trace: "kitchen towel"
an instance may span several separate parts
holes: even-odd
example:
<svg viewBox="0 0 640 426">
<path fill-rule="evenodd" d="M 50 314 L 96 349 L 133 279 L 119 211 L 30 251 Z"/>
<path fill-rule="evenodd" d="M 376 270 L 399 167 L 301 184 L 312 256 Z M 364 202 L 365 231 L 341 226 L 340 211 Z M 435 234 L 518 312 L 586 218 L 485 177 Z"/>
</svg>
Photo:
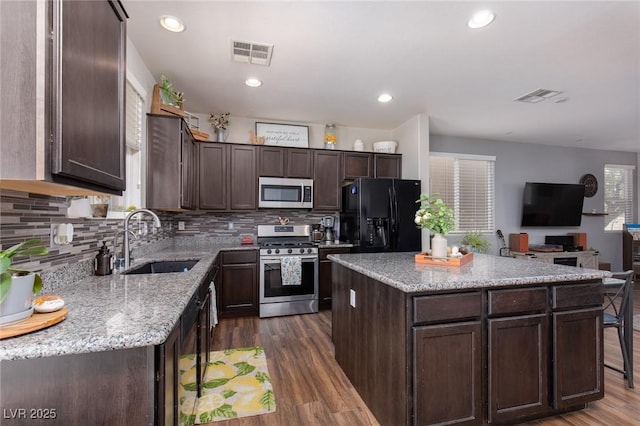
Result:
<svg viewBox="0 0 640 426">
<path fill-rule="evenodd" d="M 218 323 L 217 306 L 216 299 L 217 301 L 216 294 L 215 284 L 212 280 L 210 284 L 211 298 L 210 308 L 211 316 L 211 331 Z"/>
<path fill-rule="evenodd" d="M 302 263 L 301 257 L 297 256 L 286 256 L 281 258 L 281 280 L 283 286 L 297 286 L 301 285 Z"/>
</svg>

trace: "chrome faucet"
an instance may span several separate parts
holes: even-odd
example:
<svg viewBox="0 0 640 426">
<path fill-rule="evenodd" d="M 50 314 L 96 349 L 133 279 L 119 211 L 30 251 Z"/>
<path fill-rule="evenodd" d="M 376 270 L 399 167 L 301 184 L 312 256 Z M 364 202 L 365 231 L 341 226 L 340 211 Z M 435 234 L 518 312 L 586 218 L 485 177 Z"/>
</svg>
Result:
<svg viewBox="0 0 640 426">
<path fill-rule="evenodd" d="M 120 231 L 116 231 L 113 244 L 114 248 L 114 253 L 115 259 L 114 268 L 116 271 L 123 267 L 125 258 L 124 249 L 124 234 L 127 233 L 137 240 L 137 235 L 131 230 L 126 231 L 122 230 L 118 230 Z M 118 236 L 122 234 L 122 242 L 119 253 L 118 249 Z M 129 255 L 131 251 L 129 248 Z"/>
<path fill-rule="evenodd" d="M 129 239 L 129 222 L 131 217 L 139 213 L 147 213 L 154 218 L 154 226 L 160 229 L 161 223 L 159 217 L 152 211 L 148 209 L 142 208 L 133 211 L 127 215 L 124 221 L 124 255 L 125 263 L 124 265 L 125 269 L 129 268 L 130 264 Z"/>
</svg>

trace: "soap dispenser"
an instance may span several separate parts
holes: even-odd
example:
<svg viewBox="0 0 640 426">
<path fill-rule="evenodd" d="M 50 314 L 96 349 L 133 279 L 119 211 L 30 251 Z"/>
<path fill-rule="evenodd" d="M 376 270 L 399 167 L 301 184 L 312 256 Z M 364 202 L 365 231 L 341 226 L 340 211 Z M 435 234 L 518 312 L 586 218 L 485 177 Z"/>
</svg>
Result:
<svg viewBox="0 0 640 426">
<path fill-rule="evenodd" d="M 110 275 L 112 272 L 112 255 L 109 250 L 106 246 L 106 241 L 103 241 L 97 255 L 96 255 L 94 263 L 95 275 L 99 276 Z"/>
</svg>

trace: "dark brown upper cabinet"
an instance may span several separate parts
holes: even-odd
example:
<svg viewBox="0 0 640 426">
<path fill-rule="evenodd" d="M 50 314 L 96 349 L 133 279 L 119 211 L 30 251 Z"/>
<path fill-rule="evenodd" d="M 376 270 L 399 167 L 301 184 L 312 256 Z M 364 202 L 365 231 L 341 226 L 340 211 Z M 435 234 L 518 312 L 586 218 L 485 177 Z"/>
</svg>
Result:
<svg viewBox="0 0 640 426">
<path fill-rule="evenodd" d="M 340 210 L 341 202 L 342 166 L 342 152 L 327 150 L 314 150 L 314 210 L 324 210 L 335 211 Z"/>
<path fill-rule="evenodd" d="M 196 203 L 197 153 L 197 148 L 193 137 L 184 120 L 177 116 L 147 114 L 147 121 L 147 189 L 146 204 L 147 208 L 163 210 L 182 210 L 196 208 Z"/>
<path fill-rule="evenodd" d="M 368 153 L 350 152 L 344 152 L 343 155 L 343 180 L 352 180 L 361 177 L 374 177 L 374 169 L 373 154 Z"/>
<path fill-rule="evenodd" d="M 402 158 L 400 154 L 376 154 L 374 156 L 374 162 L 375 168 L 374 173 L 376 178 L 395 178 L 399 179 L 402 178 Z"/>
<path fill-rule="evenodd" d="M 258 152 L 258 176 L 273 177 L 308 178 L 312 178 L 313 174 L 313 158 L 311 150 L 302 148 L 291 148 L 272 146 L 260 146 Z"/>
<path fill-rule="evenodd" d="M 69 195 L 101 192 L 121 194 L 125 187 L 125 137 L 126 13 L 119 1 L 49 1 L 45 2 L 1 2 L 0 7 L 0 47 L 3 76 L 0 86 L 6 106 L 0 116 L 3 153 L 0 165 L 0 181 L 3 188 L 46 194 Z M 43 14 L 38 11 L 38 7 L 44 7 Z"/>
</svg>

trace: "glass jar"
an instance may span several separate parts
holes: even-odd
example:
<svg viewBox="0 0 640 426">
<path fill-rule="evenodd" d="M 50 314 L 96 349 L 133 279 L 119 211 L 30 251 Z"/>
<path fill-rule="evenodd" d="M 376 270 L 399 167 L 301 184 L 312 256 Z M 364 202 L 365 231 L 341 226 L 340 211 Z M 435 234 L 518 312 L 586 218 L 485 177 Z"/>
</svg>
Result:
<svg viewBox="0 0 640 426">
<path fill-rule="evenodd" d="M 325 126 L 324 137 L 324 145 L 325 149 L 335 149 L 335 145 L 337 141 L 335 125 L 333 124 L 326 124 Z"/>
</svg>

